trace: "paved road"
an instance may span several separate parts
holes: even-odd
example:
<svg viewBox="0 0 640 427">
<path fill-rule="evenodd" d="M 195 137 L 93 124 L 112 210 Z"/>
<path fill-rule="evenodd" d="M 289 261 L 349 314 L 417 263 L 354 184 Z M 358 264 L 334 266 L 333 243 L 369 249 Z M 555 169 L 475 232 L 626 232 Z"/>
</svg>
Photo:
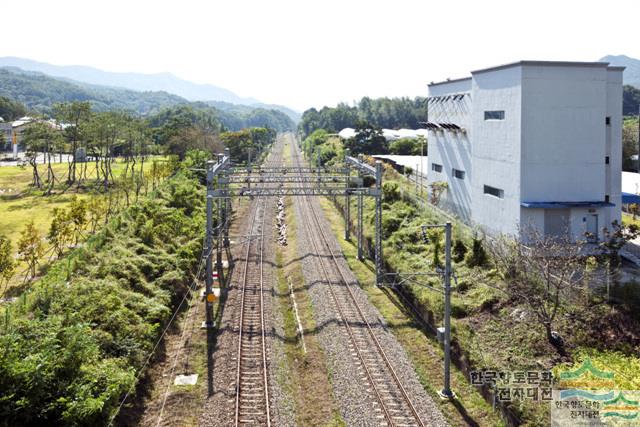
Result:
<svg viewBox="0 0 640 427">
<path fill-rule="evenodd" d="M 25 153 L 21 152 L 22 153 L 18 153 L 18 160 L 7 160 L 11 158 L 11 153 L 0 153 L 0 167 L 5 166 L 16 166 L 20 164 L 24 164 L 26 161 L 25 157 Z M 58 155 L 57 154 L 52 156 L 52 163 L 57 163 L 68 162 L 71 156 L 67 154 Z M 45 164 L 45 155 L 41 152 L 37 157 L 37 164 Z"/>
</svg>

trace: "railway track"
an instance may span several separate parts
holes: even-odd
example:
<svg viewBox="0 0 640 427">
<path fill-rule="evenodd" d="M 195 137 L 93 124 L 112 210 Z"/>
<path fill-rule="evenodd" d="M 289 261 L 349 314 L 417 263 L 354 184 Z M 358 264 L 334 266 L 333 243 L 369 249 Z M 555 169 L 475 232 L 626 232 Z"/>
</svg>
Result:
<svg viewBox="0 0 640 427">
<path fill-rule="evenodd" d="M 251 424 L 271 426 L 269 402 L 268 372 L 265 330 L 264 308 L 263 261 L 264 235 L 266 200 L 262 198 L 254 210 L 249 233 L 250 237 L 246 245 L 244 273 L 241 285 L 239 331 L 237 360 L 235 426 Z"/>
<path fill-rule="evenodd" d="M 305 195 L 302 207 L 306 223 L 312 237 L 310 242 L 318 259 L 317 264 L 329 288 L 336 312 L 348 337 L 350 356 L 360 367 L 367 384 L 367 394 L 371 397 L 374 407 L 375 415 L 381 425 L 402 426 L 425 426 L 387 356 L 351 288 L 354 285 L 347 280 L 341 264 L 325 234 L 317 213 Z M 294 166 L 301 166 L 298 147 L 294 147 Z"/>
<path fill-rule="evenodd" d="M 270 427 L 272 422 L 269 379 L 264 295 L 266 291 L 264 276 L 264 262 L 266 214 L 270 198 L 259 198 L 252 202 L 255 206 L 252 210 L 246 245 L 244 268 L 239 290 L 240 296 L 240 311 L 238 323 L 239 334 L 237 352 L 235 414 L 235 426 L 253 425 Z M 271 158 L 278 158 L 277 152 Z M 281 149 L 281 143 L 276 149 Z M 265 162 L 266 165 L 273 162 Z"/>
</svg>

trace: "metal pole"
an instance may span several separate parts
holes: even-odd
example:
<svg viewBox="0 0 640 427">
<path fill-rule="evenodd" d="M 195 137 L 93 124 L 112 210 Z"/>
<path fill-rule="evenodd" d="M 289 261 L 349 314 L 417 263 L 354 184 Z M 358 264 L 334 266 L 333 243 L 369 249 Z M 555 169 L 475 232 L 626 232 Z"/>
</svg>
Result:
<svg viewBox="0 0 640 427">
<path fill-rule="evenodd" d="M 638 173 L 640 173 L 640 106 L 639 104 L 638 111 L 638 166 L 637 164 Z"/>
<path fill-rule="evenodd" d="M 452 228 L 450 220 L 445 225 L 445 261 L 444 284 L 445 307 L 444 322 L 444 387 L 440 394 L 447 398 L 452 398 L 453 394 L 450 387 L 450 323 L 451 301 L 451 260 L 451 232 Z"/>
<path fill-rule="evenodd" d="M 424 142 L 422 137 L 420 137 L 421 145 L 421 149 L 420 168 L 420 197 L 424 196 L 423 195 L 423 172 L 424 174 L 423 165 L 423 159 L 424 155 L 423 152 L 423 148 Z"/>
<path fill-rule="evenodd" d="M 364 259 L 363 254 L 363 235 L 363 198 L 362 189 L 360 188 L 357 197 L 357 240 L 358 258 L 361 262 Z M 358 177 L 359 179 L 358 186 L 363 188 L 362 181 L 362 172 L 358 169 Z M 358 157 L 358 161 L 362 162 L 362 156 L 361 153 Z"/>
<path fill-rule="evenodd" d="M 350 164 L 345 162 L 346 170 L 346 180 L 345 203 L 345 228 L 344 239 L 348 241 L 350 238 L 350 199 L 349 195 L 350 179 Z M 345 153 L 345 158 L 350 156 L 350 150 L 346 148 Z"/>
<path fill-rule="evenodd" d="M 205 278 L 205 311 L 206 315 L 205 324 L 205 328 L 213 327 L 213 309 L 212 305 L 209 301 L 209 297 L 212 293 L 213 278 L 212 259 L 213 243 L 212 239 L 213 217 L 213 196 L 208 194 L 213 185 L 213 161 L 207 161 L 206 212 L 206 230 L 205 253 L 206 257 Z"/>
<path fill-rule="evenodd" d="M 223 239 L 224 217 L 224 193 L 222 197 L 218 198 L 217 209 L 217 224 L 216 231 L 217 229 L 216 238 L 216 268 L 218 275 L 219 280 L 222 280 L 222 247 Z M 224 184 L 222 176 L 218 176 L 218 187 L 223 189 Z M 218 154 L 218 162 L 222 163 L 224 156 L 223 154 Z"/>
<path fill-rule="evenodd" d="M 383 275 L 382 256 L 382 235 L 381 237 L 382 229 L 382 183 L 382 163 L 378 160 L 376 163 L 376 175 L 375 216 L 375 253 L 376 275 L 376 284 L 380 287 L 382 284 Z"/>
<path fill-rule="evenodd" d="M 223 241 L 225 249 L 229 247 L 229 222 L 231 207 L 231 202 L 229 196 L 229 178 L 227 174 L 223 172 L 224 196 L 224 223 L 223 221 L 224 237 Z M 229 148 L 224 148 L 224 157 L 230 158 L 230 152 Z"/>
<path fill-rule="evenodd" d="M 252 171 L 251 156 L 251 148 L 249 148 L 248 151 L 248 172 L 250 175 Z M 250 191 L 251 187 L 251 182 L 250 178 L 247 184 L 248 184 L 248 188 Z"/>
<path fill-rule="evenodd" d="M 230 205 L 230 201 L 228 197 L 229 191 L 229 180 L 227 175 L 223 173 L 219 178 L 219 181 L 223 190 L 222 212 L 223 244 L 224 248 L 229 248 L 229 223 Z"/>
</svg>

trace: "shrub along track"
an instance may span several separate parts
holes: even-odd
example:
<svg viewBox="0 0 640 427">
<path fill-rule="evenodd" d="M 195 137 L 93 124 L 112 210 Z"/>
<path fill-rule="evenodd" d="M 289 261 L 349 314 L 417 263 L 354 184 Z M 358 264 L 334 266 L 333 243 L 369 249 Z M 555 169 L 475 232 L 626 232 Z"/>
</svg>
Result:
<svg viewBox="0 0 640 427">
<path fill-rule="evenodd" d="M 274 308 L 274 239 L 275 198 L 258 198 L 251 201 L 247 214 L 243 219 L 244 237 L 239 238 L 243 244 L 232 248 L 235 266 L 233 270 L 212 357 L 213 365 L 212 373 L 213 389 L 206 402 L 199 424 L 205 426 L 261 425 L 293 425 L 293 417 L 289 398 L 284 395 L 277 379 L 277 367 L 283 355 L 281 339 L 283 335 L 282 320 L 278 310 Z M 272 165 L 281 158 L 282 144 L 276 142 L 269 156 L 265 162 L 265 166 Z"/>
<path fill-rule="evenodd" d="M 403 349 L 387 330 L 378 313 L 369 302 L 341 256 L 339 247 L 320 212 L 317 199 L 302 197 L 295 200 L 296 214 L 306 225 L 302 230 L 300 242 L 305 242 L 308 253 L 303 256 L 305 277 L 309 284 L 311 297 L 314 304 L 321 340 L 329 355 L 333 373 L 335 393 L 345 420 L 349 425 L 447 425 L 442 415 L 420 385 Z M 302 165 L 298 149 L 292 144 L 295 167 Z"/>
</svg>

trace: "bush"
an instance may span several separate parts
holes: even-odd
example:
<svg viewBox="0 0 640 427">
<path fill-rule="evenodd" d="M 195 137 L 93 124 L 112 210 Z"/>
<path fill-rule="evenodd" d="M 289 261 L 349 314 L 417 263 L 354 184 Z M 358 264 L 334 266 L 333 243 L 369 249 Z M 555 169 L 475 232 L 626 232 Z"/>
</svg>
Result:
<svg viewBox="0 0 640 427">
<path fill-rule="evenodd" d="M 467 248 L 462 241 L 462 240 L 457 239 L 454 243 L 453 252 L 453 258 L 455 262 L 462 262 L 464 259 L 467 252 Z"/>
<path fill-rule="evenodd" d="M 389 182 L 384 182 L 382 186 L 383 198 L 386 202 L 392 202 L 400 200 L 400 194 L 399 187 L 398 183 L 391 181 L 387 181 Z"/>
<path fill-rule="evenodd" d="M 134 384 L 137 370 L 141 368 L 190 281 L 200 259 L 203 206 L 202 190 L 195 179 L 178 174 L 160 187 L 153 197 L 121 212 L 102 230 L 88 240 L 86 245 L 71 252 L 68 257 L 53 264 L 46 276 L 33 285 L 31 292 L 8 307 L 4 327 L 0 329 L 0 425 L 105 425 L 113 415 L 122 397 Z"/>
<path fill-rule="evenodd" d="M 482 239 L 474 238 L 472 246 L 472 250 L 467 256 L 465 260 L 467 265 L 470 267 L 481 267 L 487 265 L 488 261 L 487 253 L 482 243 Z"/>
</svg>

